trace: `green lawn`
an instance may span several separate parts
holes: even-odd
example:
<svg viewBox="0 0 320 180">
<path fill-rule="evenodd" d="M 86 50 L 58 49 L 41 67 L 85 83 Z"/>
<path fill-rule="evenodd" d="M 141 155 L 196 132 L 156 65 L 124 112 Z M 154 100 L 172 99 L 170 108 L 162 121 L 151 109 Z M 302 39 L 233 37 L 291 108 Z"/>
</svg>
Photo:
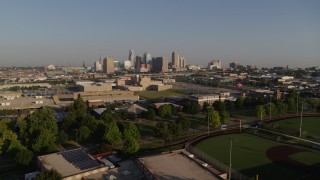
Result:
<svg viewBox="0 0 320 180">
<path fill-rule="evenodd" d="M 320 117 L 303 117 L 302 124 L 302 132 L 307 132 L 308 134 L 320 137 Z M 287 119 L 275 122 L 273 124 L 283 128 L 295 129 L 299 129 L 300 125 L 300 118 L 289 118 L 291 119 Z"/>
<path fill-rule="evenodd" d="M 283 144 L 273 141 L 257 137 L 252 135 L 246 134 L 233 134 L 229 135 L 224 135 L 211 138 L 203 141 L 197 144 L 196 147 L 197 148 L 214 158 L 228 166 L 229 164 L 230 137 L 237 139 L 236 141 L 233 141 L 232 160 L 232 168 L 238 171 L 249 177 L 254 177 L 259 173 L 259 179 L 283 179 L 284 177 L 287 179 L 296 179 L 303 176 L 305 174 L 303 172 L 295 171 L 286 167 L 281 166 L 270 161 L 266 155 L 266 151 L 270 148 L 276 146 L 283 145 Z M 308 162 L 302 161 L 306 164 L 310 164 L 316 166 L 320 169 L 320 151 L 317 151 L 308 149 L 309 153 L 305 152 L 293 158 L 297 160 L 312 156 L 313 160 Z"/>
</svg>

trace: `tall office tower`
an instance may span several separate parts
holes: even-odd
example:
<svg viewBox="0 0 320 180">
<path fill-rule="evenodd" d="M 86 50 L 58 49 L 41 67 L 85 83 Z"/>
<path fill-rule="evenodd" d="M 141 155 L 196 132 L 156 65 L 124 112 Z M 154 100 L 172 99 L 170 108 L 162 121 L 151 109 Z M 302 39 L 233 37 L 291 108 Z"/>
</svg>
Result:
<svg viewBox="0 0 320 180">
<path fill-rule="evenodd" d="M 180 61 L 179 65 L 181 65 L 178 67 L 183 68 L 185 67 L 185 60 L 184 56 L 179 56 L 179 61 Z"/>
<path fill-rule="evenodd" d="M 96 61 L 94 65 L 94 67 L 96 72 L 102 71 L 102 63 L 99 62 L 101 61 Z"/>
<path fill-rule="evenodd" d="M 114 62 L 113 57 L 108 57 L 104 59 L 103 62 L 103 72 L 109 74 L 115 73 L 114 72 Z"/>
<path fill-rule="evenodd" d="M 124 69 L 130 69 L 131 67 L 131 61 L 130 60 L 126 60 L 125 62 L 124 60 Z"/>
<path fill-rule="evenodd" d="M 149 52 L 145 52 L 144 55 L 143 59 L 143 63 L 141 64 L 150 64 L 152 59 L 152 57 L 150 53 Z"/>
<path fill-rule="evenodd" d="M 114 71 L 118 71 L 121 70 L 121 63 L 120 62 L 115 60 L 114 63 Z"/>
<path fill-rule="evenodd" d="M 134 66 L 136 70 L 139 70 L 142 63 L 142 57 L 140 56 L 136 56 L 135 65 Z"/>
<path fill-rule="evenodd" d="M 229 67 L 233 69 L 237 69 L 239 65 L 239 63 L 237 62 L 231 62 L 229 65 Z"/>
<path fill-rule="evenodd" d="M 131 66 L 134 67 L 135 67 L 135 58 L 134 51 L 132 48 L 129 52 L 129 59 L 131 62 Z"/>
<path fill-rule="evenodd" d="M 165 57 L 156 57 L 158 58 L 153 58 L 152 61 L 152 68 L 153 72 L 158 73 L 163 72 L 161 73 L 168 72 L 168 59 Z"/>
<path fill-rule="evenodd" d="M 179 54 L 175 52 L 173 52 L 172 55 L 172 62 L 171 66 L 174 67 L 180 67 L 180 63 Z"/>
<path fill-rule="evenodd" d="M 208 63 L 208 69 L 212 69 L 216 68 L 217 69 L 221 69 L 222 68 L 221 61 L 219 60 L 212 60 L 212 61 Z"/>
</svg>

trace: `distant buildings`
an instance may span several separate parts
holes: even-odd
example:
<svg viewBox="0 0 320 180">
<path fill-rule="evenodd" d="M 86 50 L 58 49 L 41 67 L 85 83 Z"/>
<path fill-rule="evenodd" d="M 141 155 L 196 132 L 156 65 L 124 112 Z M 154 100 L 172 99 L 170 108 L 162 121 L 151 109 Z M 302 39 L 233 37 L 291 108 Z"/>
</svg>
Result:
<svg viewBox="0 0 320 180">
<path fill-rule="evenodd" d="M 161 72 L 163 73 L 168 72 L 168 59 L 165 57 L 155 57 L 157 58 L 153 58 L 152 63 L 152 71 L 156 73 L 160 73 Z"/>
<path fill-rule="evenodd" d="M 231 62 L 229 65 L 229 67 L 233 69 L 237 69 L 239 65 L 239 62 Z"/>
<path fill-rule="evenodd" d="M 131 60 L 131 67 L 135 67 L 135 58 L 134 51 L 132 48 L 129 52 L 129 57 L 128 58 L 130 62 Z"/>
<path fill-rule="evenodd" d="M 109 74 L 115 73 L 114 72 L 114 62 L 113 57 L 108 57 L 104 59 L 103 62 L 103 72 Z"/>
<path fill-rule="evenodd" d="M 97 72 L 101 72 L 103 69 L 103 61 L 101 55 L 99 61 L 96 61 L 94 65 L 94 70 Z"/>
<path fill-rule="evenodd" d="M 182 56 L 175 52 L 173 52 L 172 55 L 172 68 L 184 68 L 186 64 L 185 61 L 184 56 Z"/>
<path fill-rule="evenodd" d="M 124 60 L 124 69 L 128 70 L 129 69 L 132 67 L 131 62 L 130 60 L 126 60 L 125 62 Z"/>
<path fill-rule="evenodd" d="M 152 60 L 152 57 L 150 53 L 149 52 L 145 52 L 144 55 L 143 59 L 143 63 L 141 64 L 150 64 Z"/>
<path fill-rule="evenodd" d="M 209 70 L 214 69 L 221 69 L 222 68 L 221 61 L 219 60 L 212 60 L 212 61 L 208 63 L 208 69 L 211 69 Z"/>
</svg>

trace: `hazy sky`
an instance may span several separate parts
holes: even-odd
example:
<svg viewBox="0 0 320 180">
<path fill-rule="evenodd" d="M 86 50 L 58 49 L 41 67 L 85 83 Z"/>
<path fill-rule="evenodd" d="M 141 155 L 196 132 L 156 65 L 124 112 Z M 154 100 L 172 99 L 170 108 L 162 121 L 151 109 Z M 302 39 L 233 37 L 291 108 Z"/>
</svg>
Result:
<svg viewBox="0 0 320 180">
<path fill-rule="evenodd" d="M 0 3 L 0 66 L 43 66 L 51 64 L 60 65 L 81 65 L 83 61 L 92 66 L 94 61 L 98 60 L 99 56 L 112 56 L 121 61 L 126 60 L 130 49 L 134 49 L 136 55 L 142 55 L 147 50 L 154 56 L 167 56 L 171 62 L 171 52 L 175 51 L 185 56 L 188 64 L 207 64 L 210 60 L 220 59 L 226 67 L 231 61 L 238 61 L 242 64 L 255 64 L 259 66 L 273 66 L 306 67 L 320 65 L 320 0 L 270 0 L 264 1 L 248 0 L 132 0 L 3 0 Z"/>
</svg>

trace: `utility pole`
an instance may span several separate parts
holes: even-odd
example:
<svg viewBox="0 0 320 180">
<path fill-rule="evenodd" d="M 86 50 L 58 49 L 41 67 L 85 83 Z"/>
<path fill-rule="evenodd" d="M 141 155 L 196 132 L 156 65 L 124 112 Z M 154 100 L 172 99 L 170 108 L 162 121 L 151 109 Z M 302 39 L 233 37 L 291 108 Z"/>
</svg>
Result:
<svg viewBox="0 0 320 180">
<path fill-rule="evenodd" d="M 231 137 L 227 137 L 230 139 L 230 143 L 229 158 L 229 177 L 228 175 L 229 178 L 227 179 L 231 180 L 231 176 L 232 166 L 232 154 L 233 140 L 237 141 L 237 139 Z"/>
<path fill-rule="evenodd" d="M 299 135 L 300 138 L 302 135 L 302 122 L 303 116 L 302 118 L 303 110 L 303 103 L 301 106 L 300 122 Z"/>
<path fill-rule="evenodd" d="M 298 105 L 299 97 L 299 93 L 297 93 L 297 106 L 296 104 L 297 109 L 296 112 L 298 116 Z"/>
<path fill-rule="evenodd" d="M 208 123 L 207 125 L 208 127 L 207 126 L 208 132 L 208 137 L 209 135 L 209 109 L 210 105 L 207 109 L 207 117 L 208 115 L 207 119 Z M 207 95 L 207 97 L 207 102 L 209 106 L 208 97 Z"/>
<path fill-rule="evenodd" d="M 269 120 L 271 120 L 271 96 L 272 98 L 271 94 L 269 97 L 270 97 L 269 110 Z"/>
</svg>

